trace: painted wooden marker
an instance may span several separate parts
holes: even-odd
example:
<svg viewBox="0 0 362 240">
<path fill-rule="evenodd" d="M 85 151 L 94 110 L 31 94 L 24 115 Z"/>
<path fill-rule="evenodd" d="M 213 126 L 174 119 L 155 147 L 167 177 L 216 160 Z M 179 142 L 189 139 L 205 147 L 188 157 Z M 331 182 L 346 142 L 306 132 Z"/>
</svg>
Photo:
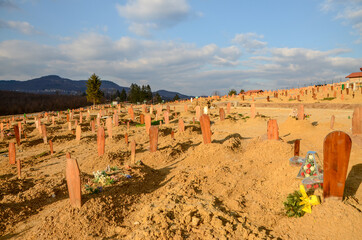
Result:
<svg viewBox="0 0 362 240">
<path fill-rule="evenodd" d="M 347 134 L 341 131 L 333 131 L 326 136 L 324 140 L 323 152 L 324 154 L 324 172 L 323 191 L 323 195 L 325 200 L 330 199 L 335 199 L 342 200 L 343 196 L 348 166 L 351 148 L 352 143 L 350 138 Z"/>
<path fill-rule="evenodd" d="M 219 111 L 220 121 L 224 121 L 225 119 L 225 112 L 223 108 L 220 108 Z"/>
<path fill-rule="evenodd" d="M 294 156 L 299 156 L 300 152 L 300 140 L 298 139 L 299 140 L 295 140 L 294 145 Z"/>
<path fill-rule="evenodd" d="M 14 142 L 10 142 L 9 145 L 8 156 L 9 154 L 9 164 L 13 164 L 12 165 L 16 163 L 16 151 L 15 144 Z"/>
<path fill-rule="evenodd" d="M 46 126 L 44 123 L 43 125 L 41 125 L 43 140 L 44 144 L 47 144 L 48 143 L 47 139 L 47 135 Z"/>
<path fill-rule="evenodd" d="M 76 128 L 76 140 L 79 141 L 80 141 L 81 137 L 81 127 L 79 124 Z"/>
<path fill-rule="evenodd" d="M 136 144 L 135 140 L 132 140 L 131 143 L 131 162 L 134 163 L 135 163 L 135 156 Z"/>
<path fill-rule="evenodd" d="M 299 107 L 298 116 L 298 120 L 304 120 L 304 105 L 301 104 Z"/>
<path fill-rule="evenodd" d="M 154 126 L 151 126 L 150 129 L 149 133 L 150 143 L 150 152 L 155 152 L 157 151 L 158 141 L 158 127 Z"/>
<path fill-rule="evenodd" d="M 140 114 L 140 124 L 144 124 L 145 122 L 145 115 L 144 114 Z"/>
<path fill-rule="evenodd" d="M 98 152 L 98 156 L 102 156 L 104 154 L 105 150 L 105 132 L 103 127 L 99 127 L 98 129 L 97 136 L 97 142 Z"/>
<path fill-rule="evenodd" d="M 335 117 L 333 114 L 331 117 L 330 124 L 330 128 L 333 129 L 335 121 Z"/>
<path fill-rule="evenodd" d="M 69 195 L 70 203 L 72 207 L 76 208 L 80 208 L 82 204 L 81 201 L 81 183 L 79 167 L 76 159 L 67 158 L 66 161 L 66 178 Z"/>
<path fill-rule="evenodd" d="M 201 112 L 200 114 L 201 109 L 200 111 L 200 106 L 196 106 L 195 111 L 196 109 L 196 119 L 199 120 L 201 115 L 200 116 Z"/>
<path fill-rule="evenodd" d="M 17 145 L 20 146 L 20 138 L 19 127 L 16 125 L 13 126 L 13 127 L 15 135 Z"/>
<path fill-rule="evenodd" d="M 356 108 L 355 108 L 353 113 L 352 120 L 352 133 L 353 135 L 357 135 L 362 134 L 362 107 L 358 107 Z"/>
<path fill-rule="evenodd" d="M 149 134 L 149 130 L 151 126 L 151 115 L 147 114 L 146 113 L 145 120 L 145 126 L 147 134 Z"/>
<path fill-rule="evenodd" d="M 52 140 L 49 140 L 50 152 L 51 156 L 53 153 L 53 144 Z"/>
<path fill-rule="evenodd" d="M 208 115 L 204 114 L 200 117 L 200 122 L 203 138 L 204 144 L 208 144 L 211 143 L 211 136 L 210 123 L 210 119 Z"/>
<path fill-rule="evenodd" d="M 279 140 L 279 136 L 277 120 L 273 119 L 270 119 L 267 124 L 267 132 L 268 140 Z"/>
<path fill-rule="evenodd" d="M 180 132 L 184 132 L 185 130 L 184 122 L 183 119 L 180 118 L 178 124 L 178 131 Z"/>
</svg>

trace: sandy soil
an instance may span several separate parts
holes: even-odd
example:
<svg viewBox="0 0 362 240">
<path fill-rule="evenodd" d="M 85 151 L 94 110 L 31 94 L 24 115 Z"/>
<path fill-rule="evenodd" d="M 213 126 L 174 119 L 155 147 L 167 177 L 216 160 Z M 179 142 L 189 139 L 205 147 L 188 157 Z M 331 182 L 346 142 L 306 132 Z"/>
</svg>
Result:
<svg viewBox="0 0 362 240">
<path fill-rule="evenodd" d="M 354 97 L 344 94 L 344 99 L 320 100 L 333 92 L 322 92 L 316 101 L 309 95 L 301 97 L 299 102 L 287 96 L 271 97 L 268 103 L 265 95 L 255 96 L 257 118 L 249 119 L 251 96 L 243 100 L 239 97 L 211 101 L 209 112 L 212 134 L 212 144 L 203 145 L 200 124 L 192 122 L 196 105 L 206 106 L 207 100 L 188 102 L 188 112 L 184 112 L 184 103 L 170 103 L 171 117 L 170 124 L 159 126 L 158 152 L 149 153 L 149 139 L 144 126 L 136 126 L 142 109 L 140 105 L 134 108 L 136 119 L 128 131 L 126 123 L 129 118 L 126 106 L 121 107 L 119 126 L 113 126 L 113 139 L 106 138 L 106 154 L 98 157 L 96 133 L 90 131 L 89 120 L 82 123 L 82 139 L 76 142 L 74 131 L 69 131 L 65 114 L 53 125 L 44 118 L 42 122 L 47 125 L 48 137 L 54 144 L 54 154 L 50 155 L 48 144 L 44 144 L 43 140 L 35 126 L 33 118 L 29 118 L 24 128 L 27 138 L 22 140 L 16 154 L 22 162 L 22 178 L 18 180 L 16 165 L 9 165 L 7 151 L 9 142 L 14 140 L 14 135 L 7 136 L 0 143 L 0 239 L 362 239 L 362 186 L 362 136 L 351 136 L 351 119 L 354 107 L 362 104 L 362 94 L 358 91 Z M 296 178 L 299 168 L 288 165 L 293 153 L 293 141 L 301 139 L 301 157 L 311 150 L 318 152 L 323 166 L 323 140 L 332 130 L 342 130 L 352 137 L 352 146 L 343 201 L 331 201 L 313 207 L 312 213 L 299 218 L 287 218 L 283 204 L 288 194 L 298 190 L 302 181 Z M 78 161 L 82 180 L 82 209 L 75 209 L 70 206 L 65 177 L 65 155 L 68 151 Z M 92 194 L 84 187 L 93 177 L 93 172 L 106 169 L 107 165 L 120 168 L 113 173 L 120 179 L 115 183 L 104 187 L 102 192 Z M 278 120 L 280 140 L 266 140 L 267 122 L 270 118 Z M 305 120 L 298 121 L 288 115 L 301 103 L 305 104 L 305 113 L 311 116 Z M 126 132 L 136 143 L 136 164 L 130 160 L 130 146 L 124 142 Z M 232 102 L 231 111 L 223 122 L 219 119 L 219 107 L 226 109 L 227 102 Z M 178 132 L 178 118 L 185 120 L 186 132 Z M 330 117 L 335 116 L 334 128 L 330 129 Z M 91 110 L 92 119 L 100 110 Z M 175 130 L 175 139 L 171 138 L 171 130 Z M 76 112 L 73 122 L 80 117 Z M 115 108 L 108 112 L 109 117 Z M 126 174 L 133 177 L 127 179 Z"/>
</svg>

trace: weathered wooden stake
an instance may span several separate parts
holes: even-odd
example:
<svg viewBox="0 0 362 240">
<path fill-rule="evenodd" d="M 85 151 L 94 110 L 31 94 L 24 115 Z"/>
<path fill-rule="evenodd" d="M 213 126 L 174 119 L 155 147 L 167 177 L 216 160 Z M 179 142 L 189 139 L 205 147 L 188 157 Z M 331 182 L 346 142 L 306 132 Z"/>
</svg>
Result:
<svg viewBox="0 0 362 240">
<path fill-rule="evenodd" d="M 204 114 L 200 117 L 200 122 L 203 138 L 204 144 L 206 144 L 211 143 L 211 136 L 210 123 L 210 119 L 208 115 Z"/>
<path fill-rule="evenodd" d="M 185 130 L 184 122 L 181 118 L 180 120 L 179 118 L 178 127 L 179 132 L 184 132 Z"/>
<path fill-rule="evenodd" d="M 220 121 L 223 121 L 225 118 L 225 112 L 223 108 L 221 108 L 219 109 Z"/>
<path fill-rule="evenodd" d="M 147 134 L 149 134 L 149 130 L 151 126 L 151 115 L 147 114 L 145 117 L 145 126 Z"/>
<path fill-rule="evenodd" d="M 13 127 L 15 135 L 17 145 L 20 146 L 20 138 L 19 127 L 16 125 L 13 126 Z"/>
<path fill-rule="evenodd" d="M 304 120 L 304 105 L 300 105 L 299 107 L 298 116 L 298 120 Z"/>
<path fill-rule="evenodd" d="M 323 195 L 325 200 L 330 199 L 335 199 L 342 200 L 343 196 L 348 166 L 351 148 L 352 143 L 350 137 L 345 133 L 341 131 L 334 131 L 329 133 L 324 140 L 323 152 L 324 154 L 324 171 L 323 175 L 324 179 L 323 184 Z"/>
<path fill-rule="evenodd" d="M 136 144 L 135 140 L 132 140 L 131 143 L 131 162 L 134 163 L 135 163 L 135 156 Z"/>
<path fill-rule="evenodd" d="M 66 161 L 66 178 L 69 195 L 70 202 L 71 206 L 76 208 L 80 208 L 82 204 L 81 201 L 81 184 L 79 167 L 77 162 L 76 159 L 67 158 Z"/>
<path fill-rule="evenodd" d="M 256 114 L 255 105 L 253 102 L 251 105 L 251 118 L 255 118 Z"/>
<path fill-rule="evenodd" d="M 358 107 L 356 108 L 355 108 L 353 113 L 352 120 L 352 133 L 353 135 L 357 135 L 362 134 L 362 107 Z"/>
<path fill-rule="evenodd" d="M 51 155 L 53 155 L 53 144 L 52 140 L 49 140 L 50 152 Z"/>
<path fill-rule="evenodd" d="M 151 125 L 149 134 L 150 142 L 150 152 L 155 152 L 157 151 L 158 139 L 158 127 L 154 126 L 152 126 Z"/>
<path fill-rule="evenodd" d="M 140 114 L 140 124 L 144 124 L 145 122 L 145 115 L 144 114 Z"/>
<path fill-rule="evenodd" d="M 80 141 L 81 137 L 81 127 L 79 124 L 76 128 L 76 140 L 79 141 Z"/>
<path fill-rule="evenodd" d="M 41 125 L 43 140 L 44 144 L 47 144 L 48 143 L 47 139 L 47 135 L 46 126 L 44 123 L 43 125 Z"/>
<path fill-rule="evenodd" d="M 128 147 L 128 142 L 129 144 L 128 139 L 128 133 L 126 133 L 125 136 L 125 142 Z"/>
</svg>

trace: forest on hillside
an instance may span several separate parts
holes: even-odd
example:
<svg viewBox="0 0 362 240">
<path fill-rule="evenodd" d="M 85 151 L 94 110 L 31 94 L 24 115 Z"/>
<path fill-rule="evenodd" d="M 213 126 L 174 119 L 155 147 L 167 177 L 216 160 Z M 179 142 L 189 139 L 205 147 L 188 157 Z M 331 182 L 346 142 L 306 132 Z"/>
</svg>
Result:
<svg viewBox="0 0 362 240">
<path fill-rule="evenodd" d="M 22 92 L 6 91 L 0 91 L 0 115 L 10 115 L 28 113 L 38 112 L 43 111 L 55 111 L 60 110 L 73 109 L 77 108 L 91 105 L 92 103 L 87 102 L 86 96 L 72 95 L 58 95 L 26 93 Z"/>
</svg>

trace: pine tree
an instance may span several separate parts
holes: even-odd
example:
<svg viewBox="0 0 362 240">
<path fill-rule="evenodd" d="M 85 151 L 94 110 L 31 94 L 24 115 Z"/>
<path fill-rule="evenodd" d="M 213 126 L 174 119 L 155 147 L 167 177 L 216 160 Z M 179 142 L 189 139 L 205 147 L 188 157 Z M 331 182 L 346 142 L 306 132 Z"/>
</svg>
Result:
<svg viewBox="0 0 362 240">
<path fill-rule="evenodd" d="M 120 95 L 120 101 L 126 101 L 127 99 L 127 95 L 125 89 L 123 88 Z"/>
<path fill-rule="evenodd" d="M 176 94 L 173 99 L 173 101 L 179 100 L 180 98 L 178 94 Z"/>
<path fill-rule="evenodd" d="M 87 83 L 87 88 L 86 92 L 87 96 L 87 101 L 89 102 L 93 102 L 93 106 L 94 105 L 97 103 L 99 103 L 103 95 L 102 91 L 100 90 L 101 82 L 100 78 L 94 73 L 93 74 L 88 80 Z"/>
</svg>

